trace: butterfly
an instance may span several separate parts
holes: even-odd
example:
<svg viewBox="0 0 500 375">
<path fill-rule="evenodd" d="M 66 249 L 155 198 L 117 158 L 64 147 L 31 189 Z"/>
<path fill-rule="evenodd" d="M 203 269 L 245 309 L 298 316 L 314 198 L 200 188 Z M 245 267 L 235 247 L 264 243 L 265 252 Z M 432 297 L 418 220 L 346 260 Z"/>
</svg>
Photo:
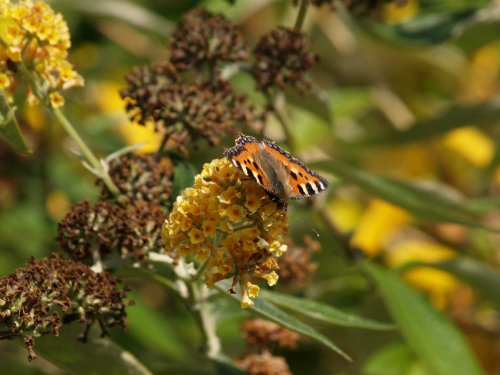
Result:
<svg viewBox="0 0 500 375">
<path fill-rule="evenodd" d="M 280 207 L 286 207 L 288 199 L 297 199 L 310 196 L 321 192 L 327 188 L 328 184 L 327 180 L 307 167 L 303 163 L 281 148 L 273 142 L 266 140 L 259 141 L 253 137 L 245 135 L 240 133 L 239 137 L 235 140 L 235 146 L 225 150 L 224 155 L 238 168 L 243 171 L 244 174 L 253 179 L 267 191 L 272 200 L 276 201 Z"/>
</svg>

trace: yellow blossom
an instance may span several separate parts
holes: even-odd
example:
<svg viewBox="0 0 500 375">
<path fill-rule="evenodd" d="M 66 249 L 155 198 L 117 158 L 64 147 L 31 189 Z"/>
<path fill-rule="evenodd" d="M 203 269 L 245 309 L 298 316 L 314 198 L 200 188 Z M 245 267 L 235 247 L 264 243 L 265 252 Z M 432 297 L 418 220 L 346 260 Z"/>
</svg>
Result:
<svg viewBox="0 0 500 375">
<path fill-rule="evenodd" d="M 274 271 L 271 272 L 271 273 L 261 276 L 265 279 L 266 279 L 269 286 L 274 286 L 277 282 L 279 277 L 277 273 Z"/>
<path fill-rule="evenodd" d="M 213 221 L 206 220 L 203 222 L 202 229 L 202 230 L 204 237 L 209 237 L 215 235 L 216 231 L 216 229 L 215 225 Z"/>
<path fill-rule="evenodd" d="M 64 98 L 59 94 L 60 93 L 54 92 L 50 94 L 50 100 L 52 107 L 56 108 L 61 107 L 64 103 Z"/>
<path fill-rule="evenodd" d="M 250 298 L 256 298 L 258 295 L 260 290 L 259 286 L 251 283 L 252 282 L 247 282 L 247 284 L 248 294 Z"/>
<path fill-rule="evenodd" d="M 189 237 L 192 244 L 198 244 L 203 242 L 204 241 L 203 232 L 196 228 L 194 228 L 189 231 Z"/>
<path fill-rule="evenodd" d="M 51 9 L 49 5 L 39 1 L 22 0 L 17 2 L 4 1 L 0 3 L 0 38 L 2 42 L 0 46 L 0 73 L 8 78 L 8 87 L 2 87 L 10 101 L 20 81 L 16 77 L 19 73 L 19 69 L 12 69 L 12 64 L 22 63 L 31 73 L 46 95 L 51 93 L 50 98 L 52 105 L 56 107 L 63 104 L 62 98 L 57 92 L 71 87 L 83 85 L 83 79 L 74 71 L 72 66 L 67 60 L 67 51 L 70 46 L 70 37 L 67 25 L 62 16 Z"/>
<path fill-rule="evenodd" d="M 248 194 L 246 197 L 245 203 L 245 207 L 249 209 L 251 211 L 255 211 L 261 207 L 261 199 L 258 195 L 254 194 Z"/>
<path fill-rule="evenodd" d="M 271 285 L 276 284 L 278 264 L 276 259 L 287 249 L 284 240 L 288 230 L 287 215 L 285 209 L 278 209 L 275 203 L 271 201 L 265 190 L 256 183 L 248 180 L 244 174 L 226 159 L 217 159 L 205 165 L 200 174 L 196 176 L 193 187 L 185 189 L 177 199 L 163 228 L 162 234 L 166 250 L 175 252 L 184 257 L 190 257 L 199 261 L 208 261 L 204 273 L 204 280 L 208 287 L 223 279 L 231 278 L 240 286 L 242 298 L 242 307 L 247 307 L 254 303 L 250 300 L 258 294 L 258 286 L 249 282 L 253 277 L 264 279 Z M 221 194 L 212 194 L 217 190 Z"/>
<path fill-rule="evenodd" d="M 233 205 L 227 208 L 227 215 L 229 219 L 233 222 L 238 222 L 242 220 L 244 216 L 244 210 L 242 206 L 237 205 Z"/>
<path fill-rule="evenodd" d="M 242 293 L 241 308 L 246 309 L 250 307 L 252 305 L 254 305 L 254 303 L 250 298 L 246 290 L 247 289 L 242 289 Z"/>
</svg>

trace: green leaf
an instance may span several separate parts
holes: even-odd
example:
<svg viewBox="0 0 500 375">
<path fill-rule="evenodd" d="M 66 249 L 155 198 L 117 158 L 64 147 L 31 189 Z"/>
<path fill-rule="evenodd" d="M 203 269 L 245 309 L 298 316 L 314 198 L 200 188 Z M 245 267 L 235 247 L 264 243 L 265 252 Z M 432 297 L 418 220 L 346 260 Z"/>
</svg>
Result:
<svg viewBox="0 0 500 375">
<path fill-rule="evenodd" d="M 220 355 L 216 357 L 212 357 L 211 360 L 214 364 L 216 369 L 216 373 L 219 375 L 243 375 L 246 373 L 239 368 L 238 368 L 234 362 L 228 357 Z"/>
<path fill-rule="evenodd" d="M 0 137 L 14 149 L 19 152 L 24 153 L 31 153 L 32 151 L 28 145 L 23 137 L 16 119 L 15 113 L 16 107 L 10 107 L 5 97 L 1 91 L 0 93 Z"/>
<path fill-rule="evenodd" d="M 94 325 L 90 332 L 87 343 L 82 343 L 75 338 L 83 331 L 83 326 L 74 323 L 70 325 L 65 325 L 62 329 L 59 337 L 51 335 L 44 336 L 37 339 L 35 349 L 37 354 L 64 370 L 64 373 L 77 374 L 117 374 L 148 375 L 152 374 L 133 354 L 125 350 L 108 338 L 101 338 L 97 324 Z"/>
<path fill-rule="evenodd" d="M 292 316 L 270 303 L 260 298 L 256 298 L 253 305 L 248 308 L 267 318 L 306 337 L 308 337 L 321 343 L 340 355 L 348 361 L 352 361 L 352 359 L 329 339 L 317 331 L 313 328 Z M 225 282 L 219 282 L 216 286 L 223 296 L 239 301 L 241 301 L 237 295 L 230 295 L 227 291 L 229 284 Z"/>
<path fill-rule="evenodd" d="M 472 20 L 468 23 L 464 29 L 453 42 L 468 54 L 472 54 L 485 45 L 498 39 L 498 35 L 500 35 L 500 17 L 490 9 L 486 8 L 476 14 Z"/>
<path fill-rule="evenodd" d="M 184 189 L 193 185 L 194 181 L 194 177 L 197 173 L 196 169 L 193 164 L 183 159 L 179 158 L 175 159 L 173 157 L 174 165 L 174 173 L 173 186 L 171 196 L 171 200 L 172 204 L 174 203 L 176 198 Z"/>
<path fill-rule="evenodd" d="M 382 298 L 389 312 L 399 327 L 408 344 L 432 373 L 436 375 L 474 375 L 483 373 L 462 335 L 454 325 L 449 321 L 445 315 L 437 310 L 421 295 L 405 284 L 392 273 L 381 268 L 372 263 L 366 262 L 362 266 L 365 271 L 374 280 L 378 287 Z"/>
<path fill-rule="evenodd" d="M 436 222 L 447 222 L 496 231 L 500 230 L 486 227 L 479 222 L 475 211 L 469 209 L 467 201 L 459 198 L 450 193 L 451 189 L 442 185 L 438 188 L 434 188 L 393 178 L 374 175 L 337 161 L 330 160 L 311 164 L 312 167 L 316 167 L 332 173 L 347 183 L 354 184 L 368 193 L 399 206 L 424 219 Z"/>
<path fill-rule="evenodd" d="M 145 302 L 141 301 L 141 296 L 135 293 L 131 293 L 130 299 L 134 300 L 136 304 L 127 308 L 128 324 L 127 331 L 146 346 L 156 351 L 160 351 L 172 358 L 178 360 L 187 358 L 187 350 L 180 341 L 176 334 L 177 330 L 174 323 L 166 316 L 148 306 Z"/>
<path fill-rule="evenodd" d="M 388 324 L 382 323 L 356 316 L 357 315 L 348 314 L 331 306 L 308 299 L 295 297 L 280 293 L 262 290 L 259 295 L 270 303 L 293 310 L 295 312 L 318 321 L 346 327 L 351 327 L 378 330 L 387 330 L 395 328 L 392 324 Z"/>
<path fill-rule="evenodd" d="M 415 360 L 415 356 L 408 346 L 402 343 L 398 343 L 386 346 L 374 353 L 367 361 L 364 365 L 362 373 L 365 375 L 397 375 L 408 374 L 411 366 Z"/>
<path fill-rule="evenodd" d="M 472 259 L 471 259 L 461 257 L 438 263 L 419 263 L 419 265 L 436 268 L 447 272 L 466 282 L 481 295 L 500 306 L 500 272 L 484 264 L 482 264 Z"/>
<path fill-rule="evenodd" d="M 356 147 L 390 145 L 399 145 L 410 142 L 426 140 L 443 134 L 454 129 L 470 125 L 479 126 L 491 125 L 499 122 L 500 118 L 500 97 L 493 100 L 477 104 L 467 105 L 453 105 L 434 117 L 426 120 L 417 121 L 407 130 L 401 131 L 391 130 L 384 133 L 372 136 L 347 144 Z"/>
</svg>

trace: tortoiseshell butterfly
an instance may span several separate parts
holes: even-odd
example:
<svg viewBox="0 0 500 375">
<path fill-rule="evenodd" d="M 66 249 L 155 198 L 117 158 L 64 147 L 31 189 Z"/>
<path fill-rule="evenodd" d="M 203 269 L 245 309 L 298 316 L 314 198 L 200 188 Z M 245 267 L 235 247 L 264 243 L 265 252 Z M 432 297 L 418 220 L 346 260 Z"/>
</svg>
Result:
<svg viewBox="0 0 500 375">
<path fill-rule="evenodd" d="M 252 137 L 241 134 L 235 141 L 236 145 L 224 151 L 224 155 L 237 167 L 242 170 L 244 174 L 252 178 L 268 192 L 272 199 L 276 201 L 282 207 L 286 207 L 288 199 L 297 199 L 320 193 L 327 188 L 328 184 L 327 180 L 310 169 L 300 161 L 278 146 L 273 142 L 266 140 L 259 141 Z"/>
</svg>

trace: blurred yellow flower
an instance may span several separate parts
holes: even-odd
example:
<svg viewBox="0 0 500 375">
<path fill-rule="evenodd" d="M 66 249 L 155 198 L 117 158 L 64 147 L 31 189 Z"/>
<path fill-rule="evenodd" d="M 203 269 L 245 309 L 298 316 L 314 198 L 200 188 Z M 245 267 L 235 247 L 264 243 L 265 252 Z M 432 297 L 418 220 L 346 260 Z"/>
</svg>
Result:
<svg viewBox="0 0 500 375">
<path fill-rule="evenodd" d="M 370 203 L 361 218 L 352 237 L 351 245 L 358 247 L 370 257 L 377 256 L 385 245 L 386 247 L 388 243 L 400 229 L 410 221 L 411 217 L 406 211 L 385 201 L 374 199 Z"/>
<path fill-rule="evenodd" d="M 354 199 L 348 199 L 337 197 L 329 202 L 328 201 L 327 210 L 331 218 L 335 223 L 339 229 L 345 232 L 353 230 L 358 222 L 362 213 L 362 208 L 361 204 L 358 200 Z"/>
<path fill-rule="evenodd" d="M 456 257 L 456 253 L 451 249 L 445 246 L 422 240 L 408 240 L 400 243 L 391 248 L 387 253 L 386 260 L 390 267 L 399 267 L 407 263 L 419 261 L 429 263 L 435 263 Z M 404 274 L 404 278 L 412 285 L 425 291 L 429 294 L 434 305 L 440 308 L 445 307 L 449 293 L 457 287 L 458 283 L 456 279 L 448 273 L 438 270 L 426 267 L 418 267 L 409 271 Z"/>
<path fill-rule="evenodd" d="M 97 104 L 103 113 L 117 118 L 118 126 L 118 130 L 125 142 L 130 145 L 144 144 L 137 152 L 140 153 L 151 153 L 157 151 L 161 142 L 162 134 L 154 131 L 154 124 L 143 126 L 133 126 L 127 117 L 125 110 L 125 103 L 118 93 L 122 85 L 119 82 L 108 81 L 100 84 L 96 89 Z"/>
<path fill-rule="evenodd" d="M 493 96 L 497 95 L 500 75 L 500 45 L 497 40 L 480 48 L 474 53 L 471 59 L 471 65 L 468 74 L 466 83 L 464 86 L 465 89 L 463 94 L 466 99 L 476 101 L 485 100 Z"/>
<path fill-rule="evenodd" d="M 409 19 L 416 15 L 419 9 L 419 0 L 408 0 L 405 4 L 401 5 L 397 4 L 397 2 L 389 2 L 383 6 L 383 16 L 385 21 L 389 23 L 400 23 Z"/>
<path fill-rule="evenodd" d="M 457 153 L 461 155 L 467 160 L 476 166 L 481 167 L 487 166 L 490 162 L 493 156 L 495 149 L 493 141 L 481 132 L 479 129 L 470 126 L 453 130 L 446 135 L 443 140 L 445 145 Z"/>
<path fill-rule="evenodd" d="M 40 1 L 34 2 L 27 0 L 22 0 L 14 4 L 9 1 L 0 2 L 0 58 L 0 73 L 9 79 L 3 80 L 4 86 L 8 81 L 8 86 L 2 87 L 8 98 L 12 101 L 12 96 L 18 85 L 19 80 L 15 79 L 19 70 L 17 65 L 22 64 L 32 74 L 40 89 L 44 90 L 45 94 L 54 94 L 58 91 L 77 86 L 83 86 L 83 78 L 73 70 L 72 66 L 67 60 L 67 51 L 71 45 L 68 27 L 61 14 L 55 12 L 46 4 Z M 52 106 L 59 106 L 63 104 L 61 97 L 51 97 Z M 32 82 L 27 81 L 31 96 L 31 102 L 34 102 Z"/>
<path fill-rule="evenodd" d="M 238 168 L 234 167 L 227 159 L 217 159 L 205 165 L 201 173 L 196 176 L 193 188 L 186 188 L 178 198 L 163 228 L 163 239 L 167 252 L 176 251 L 179 255 L 191 257 L 201 262 L 207 262 L 204 274 L 205 283 L 210 286 L 222 279 L 233 278 L 233 285 L 240 285 L 242 296 L 242 307 L 248 307 L 258 292 L 258 287 L 250 282 L 251 278 L 256 277 L 266 280 L 269 285 L 274 285 L 278 279 L 277 273 L 278 265 L 276 260 L 287 248 L 283 242 L 288 230 L 286 210 L 277 210 L 276 203 L 271 201 L 267 193 L 256 183 L 247 179 Z M 221 194 L 213 194 L 215 190 Z"/>
</svg>

